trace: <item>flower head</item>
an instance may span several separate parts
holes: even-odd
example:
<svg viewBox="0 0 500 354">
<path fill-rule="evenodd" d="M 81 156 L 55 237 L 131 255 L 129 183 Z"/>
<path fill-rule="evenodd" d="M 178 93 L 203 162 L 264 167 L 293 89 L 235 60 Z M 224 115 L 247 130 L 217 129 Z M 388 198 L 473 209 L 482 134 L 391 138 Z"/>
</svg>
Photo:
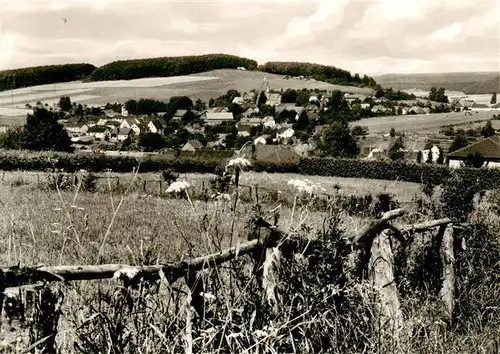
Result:
<svg viewBox="0 0 500 354">
<path fill-rule="evenodd" d="M 311 195 L 316 192 L 321 191 L 325 192 L 325 189 L 318 184 L 316 184 L 311 181 L 307 179 L 292 179 L 288 181 L 288 185 L 290 185 L 297 189 L 299 192 L 303 192 L 307 193 Z"/>
<path fill-rule="evenodd" d="M 211 198 L 220 201 L 230 201 L 231 199 L 231 195 L 227 193 L 218 193 L 211 195 Z"/>
<path fill-rule="evenodd" d="M 113 278 L 116 279 L 121 279 L 125 278 L 131 280 L 137 276 L 139 272 L 139 271 L 137 268 L 133 267 L 129 267 L 118 270 L 114 273 Z"/>
<path fill-rule="evenodd" d="M 181 192 L 190 187 L 190 184 L 188 182 L 184 181 L 175 181 L 177 182 L 173 182 L 167 189 L 166 192 L 169 193 L 177 192 Z"/>
<path fill-rule="evenodd" d="M 250 166 L 251 164 L 249 160 L 242 157 L 239 157 L 232 159 L 228 162 L 227 167 L 231 167 L 231 166 L 243 168 L 244 167 Z"/>
</svg>

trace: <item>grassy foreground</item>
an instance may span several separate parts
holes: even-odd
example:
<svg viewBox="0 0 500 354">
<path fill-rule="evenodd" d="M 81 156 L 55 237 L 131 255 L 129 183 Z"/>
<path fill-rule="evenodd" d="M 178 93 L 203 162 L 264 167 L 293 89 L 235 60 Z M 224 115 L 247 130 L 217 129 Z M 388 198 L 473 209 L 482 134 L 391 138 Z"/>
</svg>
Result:
<svg viewBox="0 0 500 354">
<path fill-rule="evenodd" d="M 369 280 L 355 281 L 344 264 L 347 240 L 370 221 L 362 214 L 339 208 L 334 195 L 323 209 L 312 207 L 318 197 L 298 198 L 294 206 L 273 200 L 263 201 L 257 207 L 249 202 L 238 201 L 234 210 L 234 196 L 227 202 L 212 199 L 207 201 L 149 196 L 139 191 L 107 192 L 105 188 L 93 193 L 39 189 L 34 183 L 6 183 L 0 186 L 1 215 L 0 266 L 118 263 L 137 265 L 170 262 L 210 253 L 248 239 L 250 230 L 248 223 L 256 213 L 270 220 L 279 212 L 278 228 L 299 239 L 300 252 L 290 255 L 284 253 L 275 259 L 279 277 L 273 280 L 278 303 L 272 306 L 262 299 L 261 285 L 255 278 L 252 260 L 244 257 L 198 275 L 202 281 L 204 312 L 200 314 L 186 304 L 187 290 L 195 288 L 182 280 L 174 284 L 142 282 L 127 293 L 116 281 L 93 281 L 55 285 L 65 293 L 57 340 L 61 353 L 171 353 L 188 352 L 187 347 L 199 353 L 362 353 L 497 353 L 500 345 L 500 315 L 499 242 L 500 220 L 498 197 L 494 194 L 477 205 L 468 219 L 473 226 L 466 231 L 467 250 L 456 255 L 457 288 L 454 321 L 444 328 L 434 310 L 439 271 L 433 264 L 440 262 L 425 252 L 432 248 L 432 234 L 416 235 L 405 265 L 398 266 L 398 283 L 405 320 L 406 340 L 388 345 L 381 341 L 381 330 L 372 324 L 376 294 Z M 267 176 L 263 174 L 243 173 L 240 182 L 246 184 L 263 184 L 270 189 L 278 188 L 293 197 L 298 194 L 286 181 L 304 176 Z M 429 208 L 429 202 L 440 208 L 436 198 L 426 199 L 420 194 L 421 202 L 407 206 L 407 215 L 395 222 L 396 226 L 437 217 Z M 345 193 L 362 190 L 391 192 L 395 186 L 351 180 L 332 179 L 331 183 L 339 183 Z M 26 330 L 10 332 L 4 323 L 0 338 L 26 340 Z M 203 180 L 208 176 L 189 175 L 181 176 L 192 182 Z M 322 179 L 310 177 L 312 181 L 337 191 Z M 15 353 L 11 345 L 0 350 Z M 397 193 L 408 193 L 404 184 Z M 308 240 L 322 240 L 319 247 Z"/>
</svg>

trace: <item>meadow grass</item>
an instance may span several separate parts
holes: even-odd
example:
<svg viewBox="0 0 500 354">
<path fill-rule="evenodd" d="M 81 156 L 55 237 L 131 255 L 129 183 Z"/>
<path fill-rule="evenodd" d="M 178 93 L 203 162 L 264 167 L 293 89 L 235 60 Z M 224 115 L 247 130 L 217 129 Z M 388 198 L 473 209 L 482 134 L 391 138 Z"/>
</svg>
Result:
<svg viewBox="0 0 500 354">
<path fill-rule="evenodd" d="M 303 244 L 292 258 L 284 254 L 278 262 L 280 277 L 274 280 L 278 295 L 278 313 L 262 301 L 261 285 L 255 278 L 251 258 L 243 257 L 225 265 L 199 273 L 205 287 L 203 291 L 212 295 L 215 299 L 206 299 L 202 317 L 186 304 L 189 287 L 182 279 L 173 285 L 163 281 L 158 284 L 140 283 L 137 288 L 125 290 L 114 281 L 88 281 L 54 285 L 64 290 L 65 298 L 57 339 L 62 353 L 179 353 L 192 346 L 195 352 L 217 353 L 228 352 L 241 353 L 284 352 L 375 353 L 383 351 L 391 353 L 493 353 L 498 349 L 500 334 L 499 308 L 500 288 L 491 263 L 484 263 L 484 276 L 478 266 L 486 252 L 478 241 L 482 231 L 478 228 L 467 240 L 472 263 L 463 265 L 464 257 L 458 257 L 457 272 L 464 278 L 459 283 L 456 322 L 443 330 L 433 314 L 435 296 L 434 289 L 403 291 L 401 301 L 409 332 L 406 342 L 385 347 L 380 343 L 379 330 L 370 324 L 375 300 L 373 289 L 367 281 L 354 282 L 342 280 L 349 271 L 340 264 L 343 256 L 342 239 L 354 236 L 371 219 L 351 215 L 344 210 L 312 207 L 316 198 L 304 198 L 294 206 L 276 201 L 260 202 L 261 214 L 271 219 L 276 210 L 280 213 L 278 228 L 298 237 Z M 251 201 L 236 203 L 236 211 L 231 211 L 232 201 L 224 204 L 213 199 L 206 201 L 148 195 L 131 189 L 118 193 L 102 189 L 95 193 L 40 189 L 33 183 L 8 183 L 4 182 L 0 189 L 2 236 L 0 246 L 1 266 L 118 263 L 137 265 L 171 262 L 206 254 L 247 240 L 250 230 L 246 224 L 257 211 Z M 500 219 L 495 208 L 498 198 L 494 195 L 489 200 L 479 203 L 470 222 L 487 222 L 490 234 L 498 235 Z M 286 183 L 290 179 L 305 176 L 285 175 L 277 176 L 242 173 L 240 183 L 255 183 L 281 189 L 292 196 L 297 193 Z M 433 218 L 431 214 L 414 205 L 407 207 L 407 216 L 393 222 L 397 226 Z M 190 174 L 183 177 L 194 183 L 189 192 L 195 193 L 198 185 L 207 175 Z M 417 255 L 428 235 L 413 237 Z M 323 238 L 324 246 L 314 246 L 308 241 Z M 355 181 L 345 180 L 343 186 L 355 190 Z M 324 183 L 323 177 L 309 177 L 313 182 Z M 376 181 L 383 192 L 388 190 L 383 181 Z M 408 285 L 406 279 L 397 278 L 403 288 Z M 335 207 L 335 198 L 329 205 Z M 412 273 L 405 273 L 409 280 Z"/>
</svg>

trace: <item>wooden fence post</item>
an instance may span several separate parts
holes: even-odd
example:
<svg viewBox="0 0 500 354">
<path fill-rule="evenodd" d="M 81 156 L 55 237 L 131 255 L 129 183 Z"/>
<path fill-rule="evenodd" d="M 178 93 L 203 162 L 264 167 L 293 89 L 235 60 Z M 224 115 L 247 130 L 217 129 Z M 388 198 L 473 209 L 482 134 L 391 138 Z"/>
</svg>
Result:
<svg viewBox="0 0 500 354">
<path fill-rule="evenodd" d="M 162 180 L 159 180 L 159 194 L 161 197 L 162 193 Z"/>
<path fill-rule="evenodd" d="M 116 184 L 117 190 L 119 188 L 120 184 L 120 179 L 117 175 L 116 180 Z"/>
<path fill-rule="evenodd" d="M 146 182 L 148 181 L 144 180 L 143 183 L 143 191 L 145 194 L 146 190 Z"/>
<path fill-rule="evenodd" d="M 444 228 L 444 230 L 440 247 L 440 254 L 442 265 L 442 286 L 439 293 L 440 300 L 442 304 L 443 316 L 449 324 L 453 316 L 454 306 L 455 284 L 455 271 L 454 266 L 455 262 L 454 247 L 454 243 L 453 224 L 443 225 L 439 228 Z"/>
<path fill-rule="evenodd" d="M 35 351 L 41 353 L 56 353 L 56 339 L 58 323 L 61 312 L 61 308 L 63 299 L 63 293 L 59 290 L 51 290 L 49 286 L 45 286 L 36 294 L 38 295 L 35 304 L 35 309 L 33 317 L 33 321 L 32 330 L 30 334 L 30 342 L 32 346 L 35 346 Z"/>
<path fill-rule="evenodd" d="M 371 281 L 378 292 L 379 296 L 376 306 L 376 327 L 381 329 L 381 336 L 384 342 L 398 341 L 401 328 L 403 322 L 403 318 L 400 306 L 398 291 L 394 279 L 394 259 L 391 247 L 390 234 L 393 232 L 389 229 L 385 229 L 374 239 L 371 250 L 371 256 L 369 264 L 369 273 Z"/>
</svg>

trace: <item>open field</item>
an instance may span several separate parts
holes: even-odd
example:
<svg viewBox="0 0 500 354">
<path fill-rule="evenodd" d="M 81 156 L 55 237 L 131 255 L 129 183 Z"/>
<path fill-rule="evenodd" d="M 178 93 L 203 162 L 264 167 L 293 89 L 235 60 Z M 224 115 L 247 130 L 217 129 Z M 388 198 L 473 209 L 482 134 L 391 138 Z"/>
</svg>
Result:
<svg viewBox="0 0 500 354">
<path fill-rule="evenodd" d="M 288 174 L 248 172 L 243 172 L 240 176 L 240 184 L 244 186 L 258 186 L 261 195 L 274 191 L 280 192 L 280 199 L 289 203 L 293 200 L 296 190 L 287 183 L 293 179 L 307 179 L 325 189 L 325 194 L 362 197 L 366 195 L 376 196 L 383 193 L 391 195 L 400 202 L 405 204 L 410 203 L 413 198 L 421 194 L 420 184 L 407 182 L 336 177 L 308 176 L 293 174 Z M 135 175 L 131 173 L 110 173 L 108 181 L 107 174 L 95 174 L 100 177 L 98 184 L 100 190 L 106 191 L 109 183 L 113 187 L 118 183 L 124 187 L 130 184 L 134 180 L 135 186 L 133 191 L 142 192 L 143 182 L 146 181 L 146 189 L 148 193 L 159 194 L 159 182 L 161 178 L 159 173 L 148 173 Z M 40 172 L 20 171 L 18 172 L 0 172 L 0 180 L 5 185 L 33 185 L 37 183 L 46 183 L 48 173 Z M 188 174 L 180 174 L 179 178 L 188 182 L 197 191 L 197 195 L 201 195 L 203 186 L 208 187 L 210 181 L 215 175 L 190 173 Z M 162 191 L 163 195 L 167 186 L 164 182 Z"/>
<path fill-rule="evenodd" d="M 444 126 L 465 124 L 478 121 L 485 121 L 490 120 L 497 111 L 493 110 L 489 111 L 480 111 L 427 114 L 409 115 L 401 115 L 381 117 L 363 119 L 355 122 L 350 123 L 352 127 L 358 125 L 368 127 L 370 133 L 388 133 L 392 127 L 399 132 L 410 132 L 419 133 L 417 132 L 433 133 L 437 132 Z"/>
<path fill-rule="evenodd" d="M 345 254 L 350 246 L 348 241 L 370 222 L 369 218 L 350 215 L 346 210 L 314 210 L 306 208 L 315 201 L 306 199 L 293 209 L 287 206 L 280 207 L 277 227 L 299 243 L 296 253 L 271 253 L 277 259 L 273 264 L 267 254 L 261 283 L 254 267 L 258 259 L 241 255 L 234 261 L 195 273 L 202 285 L 180 279 L 173 283 L 167 273 L 161 281 L 144 280 L 130 287 L 118 280 L 84 281 L 53 284 L 50 288 L 64 292 L 56 340 L 60 353 L 178 353 L 191 344 L 197 353 L 250 353 L 249 348 L 260 348 L 262 352 L 281 349 L 285 352 L 373 353 L 383 351 L 390 353 L 494 353 L 499 344 L 500 330 L 498 303 L 500 296 L 495 265 L 496 249 L 488 235 L 498 238 L 499 217 L 485 202 L 477 208 L 470 222 L 483 221 L 490 233 L 478 227 L 467 238 L 467 250 L 456 250 L 454 261 L 456 280 L 455 320 L 445 326 L 435 308 L 440 305 L 433 291 L 440 287 L 439 257 L 434 259 L 428 248 L 435 232 L 408 233 L 408 253 L 400 251 L 397 241 L 393 243 L 394 257 L 408 262 L 395 262 L 397 273 L 388 273 L 399 288 L 398 304 L 404 314 L 401 335 L 405 342 L 387 344 L 376 311 L 378 286 L 356 277 Z M 248 222 L 255 213 L 260 213 L 271 221 L 275 205 L 261 202 L 258 209 L 249 203 L 238 203 L 235 212 L 230 209 L 232 202 L 220 202 L 148 197 L 136 192 L 114 194 L 41 190 L 33 185 L 8 186 L 5 182 L 0 185 L 0 266 L 55 265 L 120 263 L 138 266 L 185 260 L 245 242 L 250 236 Z M 19 329 L 15 320 L 12 325 L 5 321 L 0 331 L 2 351 L 11 341 L 26 349 L 26 329 Z M 407 214 L 390 223 L 396 227 L 431 219 L 429 211 L 413 205 L 406 208 Z M 268 176 L 248 173 L 242 176 L 244 183 L 268 183 Z M 280 175 L 273 178 L 271 186 L 281 187 L 288 178 L 304 176 Z M 206 177 L 192 174 L 183 176 L 194 182 Z M 355 189 L 355 181 L 340 181 L 342 185 Z M 270 292 L 276 294 L 276 305 L 268 301 Z M 357 187 L 370 188 L 366 181 L 360 180 Z M 393 283 L 382 288 L 397 289 Z M 434 262 L 426 268 L 422 262 Z"/>
<path fill-rule="evenodd" d="M 173 96 L 185 95 L 195 99 L 199 98 L 205 101 L 218 97 L 231 89 L 236 89 L 242 92 L 261 88 L 265 77 L 270 83 L 271 89 L 278 90 L 290 88 L 325 89 L 332 90 L 337 89 L 347 92 L 371 92 L 371 89 L 334 85 L 313 80 L 284 79 L 284 76 L 255 71 L 246 71 L 223 69 L 193 75 L 173 77 L 91 82 L 71 82 L 37 86 L 7 91 L 0 93 L 0 117 L 24 117 L 28 111 L 24 106 L 28 103 L 33 105 L 38 101 L 49 104 L 57 102 L 60 97 L 66 95 L 71 97 L 72 101 L 79 102 L 89 105 L 99 105 L 117 101 L 124 102 L 129 99 L 151 98 L 161 100 L 167 100 Z"/>
<path fill-rule="evenodd" d="M 429 90 L 431 86 L 443 87 L 449 90 L 461 91 L 467 94 L 490 94 L 500 91 L 500 72 L 459 72 L 455 73 L 403 74 L 389 74 L 373 77 L 379 84 L 385 87 L 391 87 L 394 89 L 412 89 Z"/>
</svg>

